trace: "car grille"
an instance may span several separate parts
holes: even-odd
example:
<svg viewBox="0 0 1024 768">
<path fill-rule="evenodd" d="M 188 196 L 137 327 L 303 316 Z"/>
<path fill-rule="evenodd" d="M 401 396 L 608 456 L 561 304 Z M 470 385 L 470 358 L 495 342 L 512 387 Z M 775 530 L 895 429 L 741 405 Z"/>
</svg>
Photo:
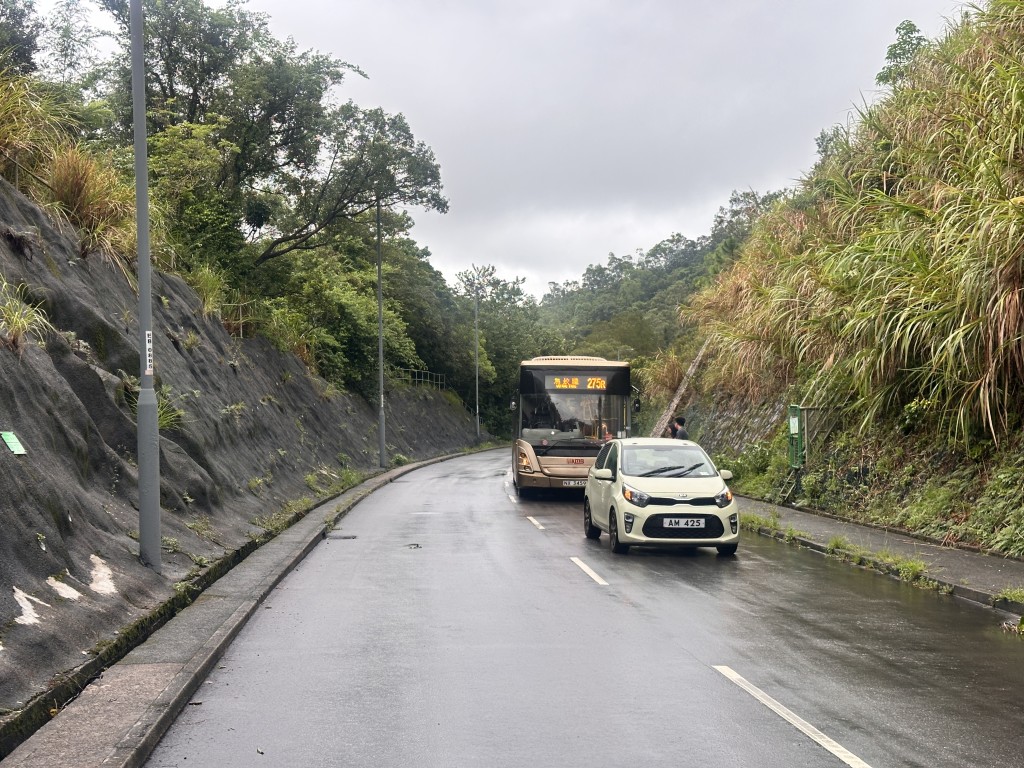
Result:
<svg viewBox="0 0 1024 768">
<path fill-rule="evenodd" d="M 647 518 L 643 527 L 643 535 L 649 538 L 711 539 L 721 537 L 724 533 L 724 527 L 720 518 L 715 515 L 681 513 L 675 514 L 655 514 Z M 664 528 L 664 519 L 667 517 L 704 518 L 705 524 L 703 528 Z"/>
<path fill-rule="evenodd" d="M 713 506 L 716 504 L 714 498 L 710 497 L 698 497 L 683 499 L 679 499 L 653 496 L 648 500 L 648 505 L 672 506 L 676 505 L 699 506 Z"/>
</svg>

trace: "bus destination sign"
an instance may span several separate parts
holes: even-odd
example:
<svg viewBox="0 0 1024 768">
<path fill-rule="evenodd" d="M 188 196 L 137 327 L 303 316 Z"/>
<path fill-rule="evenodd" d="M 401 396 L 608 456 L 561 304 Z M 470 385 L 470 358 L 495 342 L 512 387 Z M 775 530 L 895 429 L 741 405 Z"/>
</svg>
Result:
<svg viewBox="0 0 1024 768">
<path fill-rule="evenodd" d="M 545 377 L 545 385 L 547 389 L 561 391 L 591 391 L 604 392 L 607 388 L 607 378 L 603 376 L 585 375 L 573 374 L 575 375 L 550 375 Z"/>
</svg>

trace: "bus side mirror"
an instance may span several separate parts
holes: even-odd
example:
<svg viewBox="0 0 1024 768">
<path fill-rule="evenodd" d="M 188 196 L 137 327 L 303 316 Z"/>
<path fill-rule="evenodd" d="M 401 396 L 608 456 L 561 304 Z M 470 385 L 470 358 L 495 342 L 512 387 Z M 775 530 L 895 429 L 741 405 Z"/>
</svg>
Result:
<svg viewBox="0 0 1024 768">
<path fill-rule="evenodd" d="M 639 412 L 641 409 L 641 402 L 639 398 L 638 398 L 633 401 L 632 407 L 634 412 Z"/>
<path fill-rule="evenodd" d="M 513 399 L 510 404 L 510 411 L 515 411 L 517 408 L 517 402 Z"/>
</svg>

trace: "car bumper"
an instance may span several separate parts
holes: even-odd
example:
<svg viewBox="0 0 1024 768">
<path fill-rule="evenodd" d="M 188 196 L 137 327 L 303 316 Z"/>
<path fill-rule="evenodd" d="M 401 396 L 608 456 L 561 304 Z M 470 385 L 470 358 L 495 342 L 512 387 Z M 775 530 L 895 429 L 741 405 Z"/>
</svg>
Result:
<svg viewBox="0 0 1024 768">
<path fill-rule="evenodd" d="M 740 533 L 737 505 L 731 504 L 727 507 L 713 510 L 675 507 L 669 508 L 640 508 L 625 506 L 622 510 L 617 532 L 620 542 L 636 546 L 680 547 L 708 547 L 738 543 Z M 681 521 L 685 524 L 700 523 L 700 527 L 674 527 Z"/>
</svg>

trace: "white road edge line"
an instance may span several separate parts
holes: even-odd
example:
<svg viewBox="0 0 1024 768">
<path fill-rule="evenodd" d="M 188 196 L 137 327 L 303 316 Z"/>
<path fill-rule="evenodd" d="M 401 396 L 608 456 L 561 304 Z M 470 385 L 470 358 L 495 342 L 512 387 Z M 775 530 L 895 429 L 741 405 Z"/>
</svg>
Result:
<svg viewBox="0 0 1024 768">
<path fill-rule="evenodd" d="M 540 530 L 545 530 L 544 526 L 537 521 L 533 516 L 527 516 L 527 519 L 532 523 Z"/>
<path fill-rule="evenodd" d="M 728 666 L 714 666 L 714 668 L 737 685 L 745 690 L 756 699 L 773 711 L 814 741 L 853 768 L 871 768 L 868 764 L 843 747 L 738 674 Z"/>
<path fill-rule="evenodd" d="M 598 584 L 606 587 L 609 584 L 578 557 L 572 557 L 569 559 L 588 575 Z"/>
</svg>

